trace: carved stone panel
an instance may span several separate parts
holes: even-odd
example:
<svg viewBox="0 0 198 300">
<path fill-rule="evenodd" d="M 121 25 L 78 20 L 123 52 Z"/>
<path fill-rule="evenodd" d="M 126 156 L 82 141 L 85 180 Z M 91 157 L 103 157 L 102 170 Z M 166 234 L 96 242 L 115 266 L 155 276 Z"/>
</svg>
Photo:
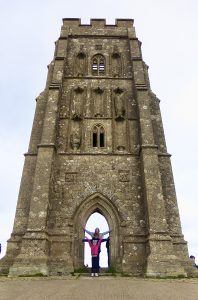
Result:
<svg viewBox="0 0 198 300">
<path fill-rule="evenodd" d="M 65 175 L 65 182 L 76 182 L 77 180 L 77 172 L 66 172 Z"/>
<path fill-rule="evenodd" d="M 122 122 L 116 122 L 115 125 L 115 138 L 116 150 L 121 151 L 125 151 L 126 149 L 126 122 L 125 120 Z"/>
<path fill-rule="evenodd" d="M 119 181 L 122 182 L 129 182 L 130 180 L 130 174 L 129 170 L 120 170 L 118 171 L 119 177 Z"/>
</svg>

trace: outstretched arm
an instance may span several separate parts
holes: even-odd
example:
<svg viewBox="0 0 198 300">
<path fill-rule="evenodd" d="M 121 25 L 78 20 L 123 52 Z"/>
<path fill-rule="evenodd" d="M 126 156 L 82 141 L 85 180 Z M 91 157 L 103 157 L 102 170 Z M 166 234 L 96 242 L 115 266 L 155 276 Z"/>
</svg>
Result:
<svg viewBox="0 0 198 300">
<path fill-rule="evenodd" d="M 103 242 L 107 242 L 108 240 L 108 238 L 104 239 L 103 237 L 101 243 Z"/>
<path fill-rule="evenodd" d="M 92 237 L 93 237 L 94 233 L 95 232 L 91 232 L 84 228 L 84 231 Z"/>
<path fill-rule="evenodd" d="M 101 238 L 98 242 L 98 246 L 99 248 L 102 242 L 102 239 Z"/>
<path fill-rule="evenodd" d="M 91 246 L 91 242 L 89 238 L 85 236 L 85 240 L 87 240 L 89 244 L 90 248 Z"/>
<path fill-rule="evenodd" d="M 113 230 L 109 230 L 109 231 L 104 232 L 100 234 L 102 237 L 107 234 L 111 232 Z"/>
</svg>

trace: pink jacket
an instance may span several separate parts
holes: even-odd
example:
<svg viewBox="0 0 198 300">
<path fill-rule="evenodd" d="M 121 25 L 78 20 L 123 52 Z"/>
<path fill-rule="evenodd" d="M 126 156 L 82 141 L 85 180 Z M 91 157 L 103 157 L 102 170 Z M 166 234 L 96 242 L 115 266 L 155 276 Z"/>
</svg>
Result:
<svg viewBox="0 0 198 300">
<path fill-rule="evenodd" d="M 102 241 L 102 239 L 99 239 L 96 245 L 93 245 L 90 240 L 90 239 L 87 238 L 87 239 L 89 243 L 89 245 L 91 249 L 91 254 L 93 257 L 97 257 L 99 248 Z"/>
</svg>

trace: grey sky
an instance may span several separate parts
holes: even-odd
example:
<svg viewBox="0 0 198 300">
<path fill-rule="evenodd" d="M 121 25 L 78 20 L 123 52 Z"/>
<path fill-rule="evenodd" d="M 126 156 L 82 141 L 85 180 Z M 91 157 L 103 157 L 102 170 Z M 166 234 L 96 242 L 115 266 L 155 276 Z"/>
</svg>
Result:
<svg viewBox="0 0 198 300">
<path fill-rule="evenodd" d="M 59 36 L 63 18 L 80 17 L 82 23 L 89 23 L 90 18 L 106 18 L 108 24 L 114 24 L 116 18 L 134 18 L 137 36 L 142 42 L 142 49 L 144 61 L 150 66 L 149 72 L 152 90 L 161 100 L 161 110 L 169 153 L 173 154 L 172 163 L 183 231 L 185 238 L 189 244 L 190 253 L 198 257 L 198 246 L 197 231 L 198 227 L 197 208 L 198 148 L 197 120 L 198 104 L 198 64 L 197 60 L 198 46 L 198 0 L 192 0 L 115 0 L 102 0 L 98 1 L 90 0 L 57 1 L 47 0 L 0 0 L 0 53 L 1 61 L 0 84 L 0 99 L 1 103 L 0 122 L 0 158 L 1 162 L 0 183 L 0 240 L 3 244 L 3 254 L 5 250 L 5 242 L 10 236 L 14 219 L 16 204 L 23 164 L 23 154 L 27 151 L 35 107 L 35 99 L 44 88 L 47 72 L 46 66 L 52 60 L 54 51 L 54 42 Z"/>
</svg>

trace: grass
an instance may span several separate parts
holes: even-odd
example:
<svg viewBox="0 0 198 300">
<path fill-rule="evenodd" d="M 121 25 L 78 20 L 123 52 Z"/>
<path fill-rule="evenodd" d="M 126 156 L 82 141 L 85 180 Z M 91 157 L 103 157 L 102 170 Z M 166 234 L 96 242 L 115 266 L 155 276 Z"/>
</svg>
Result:
<svg viewBox="0 0 198 300">
<path fill-rule="evenodd" d="M 29 275 L 29 274 L 20 275 L 17 277 L 48 277 L 48 276 L 42 273 L 37 273 L 33 274 Z"/>
<path fill-rule="evenodd" d="M 89 271 L 86 267 L 82 267 L 82 268 L 75 269 L 74 272 L 71 272 L 75 274 L 76 273 L 88 273 Z"/>
<path fill-rule="evenodd" d="M 116 276 L 117 274 L 116 270 L 115 270 L 114 266 L 110 266 L 108 270 L 104 272 L 106 273 L 110 274 L 109 273 L 113 275 L 111 276 Z"/>
</svg>

